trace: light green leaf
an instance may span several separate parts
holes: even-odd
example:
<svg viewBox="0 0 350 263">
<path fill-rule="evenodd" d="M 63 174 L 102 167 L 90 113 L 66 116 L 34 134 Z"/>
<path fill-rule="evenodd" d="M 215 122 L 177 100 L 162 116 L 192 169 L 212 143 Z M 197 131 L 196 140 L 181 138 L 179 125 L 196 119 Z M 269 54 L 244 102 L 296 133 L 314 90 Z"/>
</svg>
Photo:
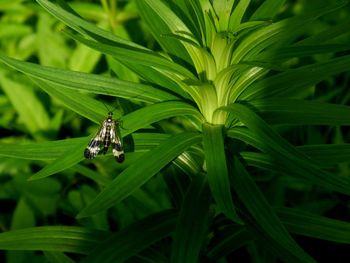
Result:
<svg viewBox="0 0 350 263">
<path fill-rule="evenodd" d="M 240 1 L 239 1 L 234 10 L 230 16 L 229 24 L 229 28 L 231 32 L 234 32 L 236 29 L 241 23 L 241 21 L 250 3 L 250 0 L 242 0 Z"/>
<path fill-rule="evenodd" d="M 77 91 L 71 90 L 61 86 L 55 84 L 55 83 L 48 81 L 43 81 L 39 79 L 33 79 L 33 83 L 34 82 L 42 89 L 46 92 L 52 97 L 57 99 L 70 109 L 87 118 L 96 123 L 100 123 L 106 115 L 107 110 L 106 106 L 101 103 L 101 102 L 94 99 L 86 95 L 82 94 Z"/>
<path fill-rule="evenodd" d="M 6 143 L 0 143 L 0 156 L 5 156 L 15 158 L 34 160 L 53 160 L 57 158 L 65 152 L 67 152 L 74 148 L 82 142 L 88 140 L 85 138 L 77 138 L 73 139 L 69 139 L 53 141 L 33 143 L 18 143 L 14 144 Z M 27 149 L 24 152 L 23 149 Z"/>
<path fill-rule="evenodd" d="M 65 31 L 71 38 L 83 44 L 101 52 L 110 55 L 116 59 L 123 61 L 128 61 L 128 63 L 151 67 L 155 69 L 162 70 L 169 72 L 173 74 L 178 74 L 185 78 L 196 79 L 194 75 L 188 70 L 184 67 L 165 58 L 155 53 L 145 50 L 137 51 L 133 48 L 127 48 L 124 46 L 121 47 L 109 44 L 103 44 L 99 42 L 89 40 L 78 35 L 75 35 L 66 31 Z"/>
<path fill-rule="evenodd" d="M 110 77 L 106 77 L 98 75 L 72 71 L 61 69 L 42 66 L 32 63 L 16 60 L 0 54 L 0 60 L 1 60 L 8 65 L 24 73 L 39 79 L 56 83 L 67 88 L 89 92 L 93 93 L 132 99 L 148 102 L 157 102 L 165 100 L 174 100 L 178 99 L 177 97 L 161 90 L 148 85 L 126 81 L 125 81 Z"/>
<path fill-rule="evenodd" d="M 11 79 L 5 75 L 5 71 L 0 71 L 0 83 L 2 88 L 6 94 L 28 129 L 31 134 L 35 136 L 35 134 L 41 131 L 48 130 L 50 123 L 49 117 L 43 105 L 36 95 L 33 88 L 31 87 L 29 83 L 22 83 L 15 81 Z"/>
<path fill-rule="evenodd" d="M 191 32 L 183 22 L 163 1 L 146 0 L 136 1 L 137 6 L 139 11 L 142 18 L 146 23 L 153 36 L 166 52 L 185 61 L 190 64 L 193 63 L 189 57 L 189 56 L 181 41 L 162 37 L 163 35 L 174 34 L 178 33 L 179 34 L 185 32 L 191 34 Z"/>
</svg>

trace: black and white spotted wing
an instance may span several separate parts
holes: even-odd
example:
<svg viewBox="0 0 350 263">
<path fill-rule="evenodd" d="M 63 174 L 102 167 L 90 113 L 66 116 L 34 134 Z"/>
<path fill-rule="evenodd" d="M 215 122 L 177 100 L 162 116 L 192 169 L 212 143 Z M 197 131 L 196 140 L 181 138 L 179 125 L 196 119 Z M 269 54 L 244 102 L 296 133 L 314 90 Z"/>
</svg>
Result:
<svg viewBox="0 0 350 263">
<path fill-rule="evenodd" d="M 108 118 L 104 120 L 102 124 L 100 129 L 92 139 L 86 148 L 84 152 L 84 156 L 88 159 L 92 159 L 96 157 L 96 156 L 100 151 L 103 145 L 103 154 L 106 154 L 111 143 L 112 147 L 113 154 L 117 162 L 124 162 L 124 152 L 120 136 L 119 125 L 118 120 L 114 121 L 112 117 L 113 113 L 109 111 Z"/>
</svg>

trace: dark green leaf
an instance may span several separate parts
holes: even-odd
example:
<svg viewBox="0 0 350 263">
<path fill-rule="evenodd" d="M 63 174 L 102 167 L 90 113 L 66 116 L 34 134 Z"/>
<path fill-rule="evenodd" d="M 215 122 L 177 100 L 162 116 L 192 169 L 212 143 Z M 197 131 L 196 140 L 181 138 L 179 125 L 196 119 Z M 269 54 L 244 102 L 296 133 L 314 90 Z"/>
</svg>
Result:
<svg viewBox="0 0 350 263">
<path fill-rule="evenodd" d="M 109 263 L 107 262 L 116 263 L 123 262 L 127 259 L 137 254 L 157 241 L 171 234 L 174 229 L 178 211 L 170 210 L 157 213 L 140 220 L 134 223 L 112 235 L 95 247 L 82 262 L 102 262 Z"/>
<path fill-rule="evenodd" d="M 88 254 L 98 243 L 103 241 L 108 235 L 106 232 L 79 227 L 67 226 L 47 226 L 41 227 L 29 228 L 7 232 L 0 234 L 0 249 L 7 250 L 39 250 L 54 251 L 69 252 L 81 254 Z"/>
<path fill-rule="evenodd" d="M 230 184 L 226 162 L 224 147 L 223 134 L 223 125 L 212 125 L 208 123 L 204 123 L 202 129 L 203 127 L 203 140 L 206 162 L 206 167 L 208 176 L 208 180 L 211 191 L 214 198 L 217 204 L 219 209 L 227 216 L 232 220 L 238 222 L 242 222 L 237 215 L 232 199 L 230 189 Z"/>
<path fill-rule="evenodd" d="M 233 186 L 239 198 L 244 204 L 257 223 L 260 227 L 260 231 L 262 231 L 292 255 L 299 259 L 302 262 L 316 262 L 302 249 L 299 246 L 292 238 L 279 219 L 251 177 L 237 158 L 235 156 L 234 164 L 235 174 L 231 175 Z"/>
<path fill-rule="evenodd" d="M 249 103 L 266 122 L 273 124 L 304 125 L 350 125 L 350 106 L 340 105 L 321 102 L 302 100 L 278 98 L 276 99 L 265 99 L 249 101 Z"/>
<path fill-rule="evenodd" d="M 209 207 L 211 202 L 211 196 L 207 180 L 204 175 L 199 175 L 194 178 L 189 187 L 184 199 L 183 204 L 178 219 L 175 230 L 174 239 L 172 245 L 171 258 L 170 262 L 177 263 L 177 262 L 188 263 L 197 262 L 199 257 L 199 253 L 205 239 L 205 237 L 208 232 Z"/>
<path fill-rule="evenodd" d="M 110 184 L 97 196 L 95 200 L 79 213 L 78 217 L 86 217 L 107 209 L 118 203 L 124 199 L 150 179 L 155 174 L 160 171 L 163 167 L 189 147 L 198 143 L 202 139 L 201 136 L 195 133 L 183 133 L 171 137 L 163 142 L 157 147 L 143 155 L 140 160 L 131 165 L 115 178 L 111 184 Z"/>
</svg>

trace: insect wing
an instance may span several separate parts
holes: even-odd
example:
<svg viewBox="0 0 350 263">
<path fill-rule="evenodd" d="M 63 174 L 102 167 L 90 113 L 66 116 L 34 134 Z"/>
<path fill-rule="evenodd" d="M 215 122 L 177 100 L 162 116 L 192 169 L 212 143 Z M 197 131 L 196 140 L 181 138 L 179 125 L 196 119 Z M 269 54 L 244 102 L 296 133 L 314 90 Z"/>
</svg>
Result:
<svg viewBox="0 0 350 263">
<path fill-rule="evenodd" d="M 87 147 L 85 149 L 84 154 L 85 158 L 90 159 L 94 159 L 100 151 L 102 143 L 106 133 L 106 124 L 104 121 L 100 129 L 95 135 L 89 143 Z"/>
<path fill-rule="evenodd" d="M 111 141 L 113 154 L 116 161 L 120 163 L 124 161 L 124 151 L 122 145 L 120 133 L 118 124 L 114 124 L 111 128 Z"/>
</svg>

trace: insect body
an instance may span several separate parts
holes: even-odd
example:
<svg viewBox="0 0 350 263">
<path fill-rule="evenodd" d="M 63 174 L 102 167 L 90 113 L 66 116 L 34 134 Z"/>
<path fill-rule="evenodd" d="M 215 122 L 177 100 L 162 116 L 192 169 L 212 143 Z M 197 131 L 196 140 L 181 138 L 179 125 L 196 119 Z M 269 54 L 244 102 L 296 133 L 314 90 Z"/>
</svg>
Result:
<svg viewBox="0 0 350 263">
<path fill-rule="evenodd" d="M 113 113 L 109 111 L 108 116 L 103 122 L 99 130 L 92 139 L 86 148 L 84 152 L 84 156 L 88 159 L 92 159 L 96 157 L 96 156 L 100 151 L 103 145 L 103 154 L 107 154 L 106 153 L 110 145 L 112 146 L 112 149 L 115 160 L 121 163 L 124 161 L 124 152 L 120 136 L 119 126 L 120 122 L 112 119 Z"/>
</svg>

